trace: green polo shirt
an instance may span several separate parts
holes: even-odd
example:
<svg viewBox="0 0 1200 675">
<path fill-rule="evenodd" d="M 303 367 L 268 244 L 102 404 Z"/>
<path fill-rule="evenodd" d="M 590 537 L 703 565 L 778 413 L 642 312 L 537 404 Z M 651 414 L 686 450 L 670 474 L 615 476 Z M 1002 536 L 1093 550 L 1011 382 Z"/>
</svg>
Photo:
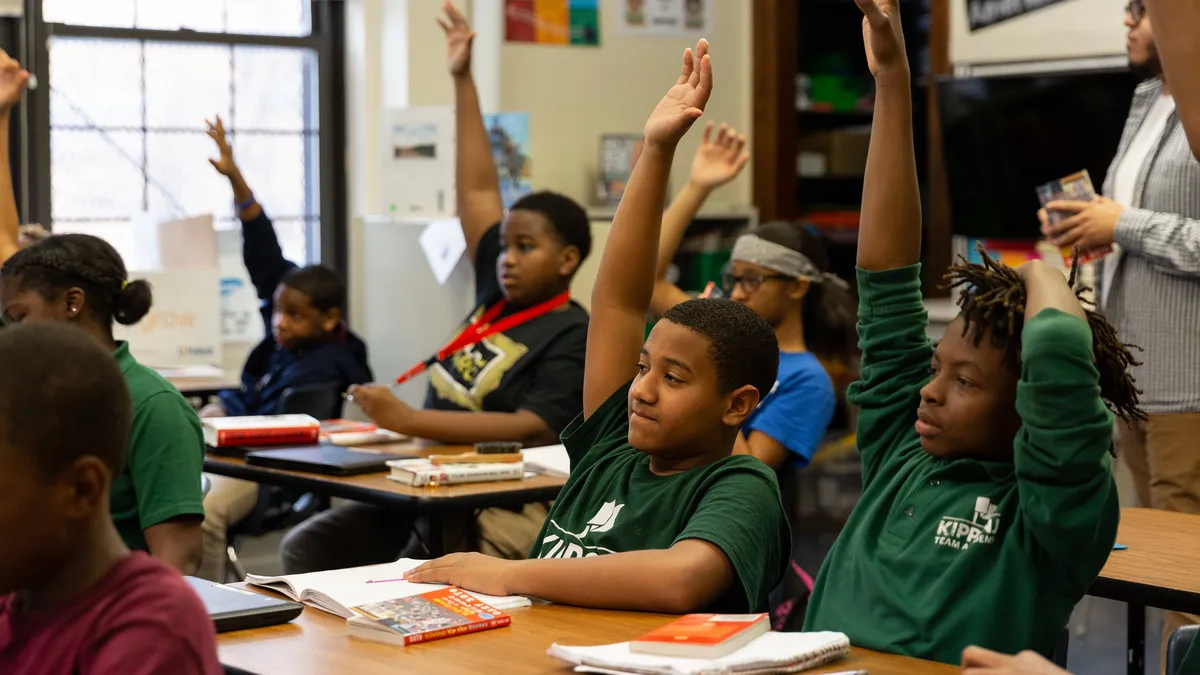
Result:
<svg viewBox="0 0 1200 675">
<path fill-rule="evenodd" d="M 132 399 L 133 417 L 129 449 L 124 470 L 114 480 L 111 492 L 110 508 L 115 525 L 126 544 L 134 550 L 148 550 L 144 531 L 153 526 L 181 516 L 194 516 L 198 520 L 203 518 L 201 482 L 204 454 L 204 444 L 198 416 L 178 391 L 155 371 L 138 363 L 130 353 L 127 342 L 118 342 L 114 356 L 126 380 Z"/>
<path fill-rule="evenodd" d="M 861 407 L 857 432 L 863 465 L 863 495 L 818 575 L 804 629 L 845 631 L 855 646 L 958 664 L 964 647 L 975 644 L 1008 654 L 1030 649 L 1049 656 L 1073 609 L 1103 567 L 1114 542 L 1120 511 L 1108 453 L 1114 421 L 1101 400 L 1090 331 L 1084 320 L 1055 310 L 1045 310 L 1024 325 L 1016 408 L 1024 424 L 1015 438 L 1013 462 L 987 462 L 968 459 L 938 459 L 924 452 L 913 427 L 920 389 L 928 380 L 933 347 L 925 332 L 927 317 L 921 300 L 919 265 L 885 272 L 858 271 L 860 300 L 858 332 L 863 353 L 862 380 L 850 387 L 850 402 Z"/>
</svg>

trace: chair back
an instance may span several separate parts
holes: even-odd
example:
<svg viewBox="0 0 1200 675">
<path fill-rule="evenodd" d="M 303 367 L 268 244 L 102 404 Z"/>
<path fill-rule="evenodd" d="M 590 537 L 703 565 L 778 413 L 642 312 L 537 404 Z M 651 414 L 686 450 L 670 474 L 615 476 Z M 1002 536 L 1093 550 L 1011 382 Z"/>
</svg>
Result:
<svg viewBox="0 0 1200 675">
<path fill-rule="evenodd" d="M 1169 638 L 1166 653 L 1165 671 L 1167 675 L 1187 675 L 1180 670 L 1186 655 L 1195 642 L 1197 634 L 1200 633 L 1200 625 L 1190 625 L 1177 628 Z M 1194 656 L 1194 660 L 1200 661 L 1200 653 Z"/>
<path fill-rule="evenodd" d="M 336 383 L 315 383 L 290 387 L 284 390 L 280 398 L 278 409 L 279 414 L 304 414 L 309 415 L 319 420 L 335 419 L 341 416 L 343 403 L 341 387 Z"/>
</svg>

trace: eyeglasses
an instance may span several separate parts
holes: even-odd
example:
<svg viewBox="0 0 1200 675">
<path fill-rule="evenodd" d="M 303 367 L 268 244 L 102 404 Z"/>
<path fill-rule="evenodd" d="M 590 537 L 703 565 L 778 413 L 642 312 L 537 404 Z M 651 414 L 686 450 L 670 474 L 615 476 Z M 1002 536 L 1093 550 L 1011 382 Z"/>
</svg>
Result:
<svg viewBox="0 0 1200 675">
<path fill-rule="evenodd" d="M 734 275 L 731 271 L 727 271 L 722 274 L 722 288 L 727 293 L 731 293 L 739 284 L 745 293 L 754 294 L 766 280 L 793 280 L 796 278 L 788 275 L 780 274 L 763 275 L 761 274 L 741 275 L 743 276 Z"/>
<path fill-rule="evenodd" d="M 1135 25 L 1141 22 L 1145 15 L 1145 9 L 1144 0 L 1130 0 L 1125 8 L 1125 12 L 1130 15 Z"/>
</svg>

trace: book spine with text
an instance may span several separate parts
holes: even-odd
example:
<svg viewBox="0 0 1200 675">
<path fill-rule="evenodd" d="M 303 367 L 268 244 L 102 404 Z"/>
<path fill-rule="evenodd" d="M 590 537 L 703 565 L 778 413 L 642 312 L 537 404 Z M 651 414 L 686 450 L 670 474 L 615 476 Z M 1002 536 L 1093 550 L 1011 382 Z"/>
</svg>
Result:
<svg viewBox="0 0 1200 675">
<path fill-rule="evenodd" d="M 524 476 L 523 463 L 507 466 L 494 464 L 492 465 L 476 465 L 483 468 L 473 468 L 467 471 L 455 471 L 452 465 L 448 465 L 394 469 L 389 479 L 415 486 L 440 485 L 520 479 Z"/>
<path fill-rule="evenodd" d="M 317 443 L 319 439 L 319 427 L 312 428 L 244 429 L 217 430 L 215 446 L 219 447 L 237 445 L 275 445 Z"/>
<path fill-rule="evenodd" d="M 408 645 L 437 640 L 511 625 L 511 617 L 503 616 L 487 620 L 478 621 L 468 624 L 414 634 L 405 637 L 404 645 Z"/>
</svg>

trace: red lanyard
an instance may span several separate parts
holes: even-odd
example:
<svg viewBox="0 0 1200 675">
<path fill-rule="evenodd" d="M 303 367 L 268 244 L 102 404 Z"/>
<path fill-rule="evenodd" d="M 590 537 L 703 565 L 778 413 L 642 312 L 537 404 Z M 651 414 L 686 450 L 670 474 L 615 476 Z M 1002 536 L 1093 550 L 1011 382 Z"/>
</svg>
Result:
<svg viewBox="0 0 1200 675">
<path fill-rule="evenodd" d="M 459 335 L 426 361 L 418 364 L 397 378 L 396 385 L 401 384 L 425 371 L 429 367 L 464 349 L 472 346 L 492 335 L 504 332 L 546 314 L 567 304 L 570 299 L 570 292 L 565 292 L 560 295 L 520 311 L 506 318 L 495 321 L 506 306 L 506 300 L 502 300 L 486 310 L 481 317 L 467 326 Z"/>
</svg>

